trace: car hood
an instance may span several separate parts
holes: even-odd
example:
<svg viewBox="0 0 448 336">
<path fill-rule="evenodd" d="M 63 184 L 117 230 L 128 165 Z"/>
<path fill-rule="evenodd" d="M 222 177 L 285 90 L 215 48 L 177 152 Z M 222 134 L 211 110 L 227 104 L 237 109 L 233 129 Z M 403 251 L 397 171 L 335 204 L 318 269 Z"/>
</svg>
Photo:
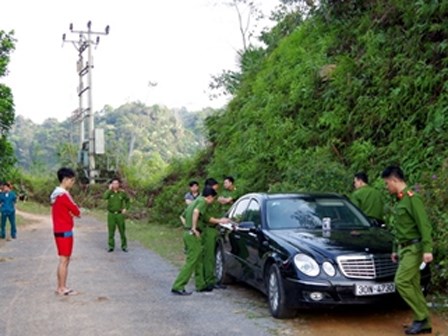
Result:
<svg viewBox="0 0 448 336">
<path fill-rule="evenodd" d="M 391 253 L 393 239 L 391 234 L 387 230 L 376 228 L 359 230 L 333 230 L 326 232 L 319 230 L 312 231 L 294 230 L 276 230 L 270 232 L 275 236 L 301 251 L 313 251 L 326 258 L 334 258 L 339 255 L 365 253 L 373 254 L 382 253 Z"/>
</svg>

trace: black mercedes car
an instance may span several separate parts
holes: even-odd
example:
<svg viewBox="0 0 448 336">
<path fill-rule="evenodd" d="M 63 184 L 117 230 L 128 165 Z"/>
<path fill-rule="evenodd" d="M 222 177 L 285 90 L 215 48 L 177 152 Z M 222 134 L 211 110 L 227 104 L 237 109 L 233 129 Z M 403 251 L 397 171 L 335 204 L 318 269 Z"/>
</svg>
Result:
<svg viewBox="0 0 448 336">
<path fill-rule="evenodd" d="M 216 274 L 219 281 L 227 282 L 232 279 L 248 283 L 267 295 L 271 313 L 274 317 L 283 318 L 293 315 L 296 309 L 305 306 L 351 304 L 369 304 L 383 302 L 399 298 L 394 285 L 394 276 L 398 264 L 391 262 L 392 236 L 386 229 L 377 226 L 369 220 L 363 212 L 341 195 L 329 193 L 268 194 L 260 193 L 252 193 L 242 197 L 232 206 L 227 215 L 231 220 L 231 224 L 222 224 L 216 250 Z M 428 266 L 422 273 L 422 283 L 426 289 L 430 276 Z"/>
</svg>

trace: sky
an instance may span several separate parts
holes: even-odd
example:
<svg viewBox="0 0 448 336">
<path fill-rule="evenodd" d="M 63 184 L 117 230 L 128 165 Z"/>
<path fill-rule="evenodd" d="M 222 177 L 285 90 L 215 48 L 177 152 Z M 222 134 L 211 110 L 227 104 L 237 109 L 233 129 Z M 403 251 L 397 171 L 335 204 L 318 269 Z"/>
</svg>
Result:
<svg viewBox="0 0 448 336">
<path fill-rule="evenodd" d="M 237 51 L 243 48 L 235 9 L 225 5 L 226 0 L 172 0 L 168 1 L 118 0 L 79 0 L 75 1 L 57 0 L 15 0 L 2 3 L 0 14 L 0 30 L 15 30 L 16 48 L 11 55 L 8 75 L 0 80 L 13 90 L 16 115 L 21 115 L 39 124 L 48 118 L 55 118 L 61 121 L 67 119 L 78 106 L 77 90 L 79 79 L 76 69 L 78 53 L 72 43 L 62 43 L 62 34 L 67 33 L 67 39 L 79 40 L 78 34 L 70 33 L 68 24 L 73 23 L 74 30 L 87 30 L 87 22 L 92 21 L 92 30 L 103 32 L 106 26 L 111 26 L 109 35 L 100 37 L 100 44 L 93 50 L 92 93 L 93 111 L 100 111 L 106 104 L 116 108 L 128 102 L 140 101 L 148 105 L 159 104 L 172 108 L 186 107 L 189 111 L 196 111 L 206 107 L 218 108 L 224 105 L 228 99 L 210 100 L 208 86 L 212 75 L 218 74 L 224 69 L 237 69 Z M 263 0 L 256 4 L 267 14 L 278 4 L 279 0 Z M 151 87 L 150 82 L 158 84 Z M 269 25 L 268 21 L 260 25 Z M 87 59 L 87 51 L 83 54 Z"/>
</svg>

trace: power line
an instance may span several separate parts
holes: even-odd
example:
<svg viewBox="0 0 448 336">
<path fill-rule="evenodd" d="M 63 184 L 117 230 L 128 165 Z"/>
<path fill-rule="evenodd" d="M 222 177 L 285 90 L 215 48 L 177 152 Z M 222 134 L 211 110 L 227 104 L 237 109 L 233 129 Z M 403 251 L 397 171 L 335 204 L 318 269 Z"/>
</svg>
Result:
<svg viewBox="0 0 448 336">
<path fill-rule="evenodd" d="M 95 139 L 94 116 L 92 93 L 92 71 L 93 67 L 92 46 L 97 46 L 100 41 L 100 35 L 109 35 L 110 26 L 106 26 L 104 32 L 100 32 L 92 31 L 91 26 L 91 21 L 87 22 L 87 30 L 74 30 L 71 22 L 69 26 L 70 33 L 74 34 L 78 34 L 78 39 L 67 39 L 65 32 L 62 36 L 63 43 L 72 43 L 76 50 L 78 51 L 77 70 L 79 78 L 78 94 L 79 100 L 79 106 L 72 114 L 73 120 L 79 120 L 80 124 L 79 146 L 81 157 L 81 164 L 88 169 L 89 184 L 94 184 L 97 173 L 95 169 L 95 153 L 98 152 L 95 148 Z M 86 165 L 83 159 L 83 155 L 88 148 L 88 164 Z M 87 107 L 84 108 L 83 94 L 87 94 Z M 84 62 L 83 54 L 87 49 L 87 61 Z M 85 139 L 85 124 L 87 120 L 87 139 Z M 84 78 L 87 74 L 87 85 L 84 84 Z"/>
</svg>

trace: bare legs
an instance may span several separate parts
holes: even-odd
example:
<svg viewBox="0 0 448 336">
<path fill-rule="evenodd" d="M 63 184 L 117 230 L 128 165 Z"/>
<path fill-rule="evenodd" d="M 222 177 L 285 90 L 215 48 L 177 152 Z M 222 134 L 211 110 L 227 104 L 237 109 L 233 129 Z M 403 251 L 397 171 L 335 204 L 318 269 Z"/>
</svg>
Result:
<svg viewBox="0 0 448 336">
<path fill-rule="evenodd" d="M 59 256 L 59 263 L 57 269 L 57 292 L 62 295 L 63 294 L 67 293 L 69 290 L 66 285 L 67 281 L 68 272 L 68 268 L 70 260 L 70 257 L 66 256 Z"/>
</svg>

